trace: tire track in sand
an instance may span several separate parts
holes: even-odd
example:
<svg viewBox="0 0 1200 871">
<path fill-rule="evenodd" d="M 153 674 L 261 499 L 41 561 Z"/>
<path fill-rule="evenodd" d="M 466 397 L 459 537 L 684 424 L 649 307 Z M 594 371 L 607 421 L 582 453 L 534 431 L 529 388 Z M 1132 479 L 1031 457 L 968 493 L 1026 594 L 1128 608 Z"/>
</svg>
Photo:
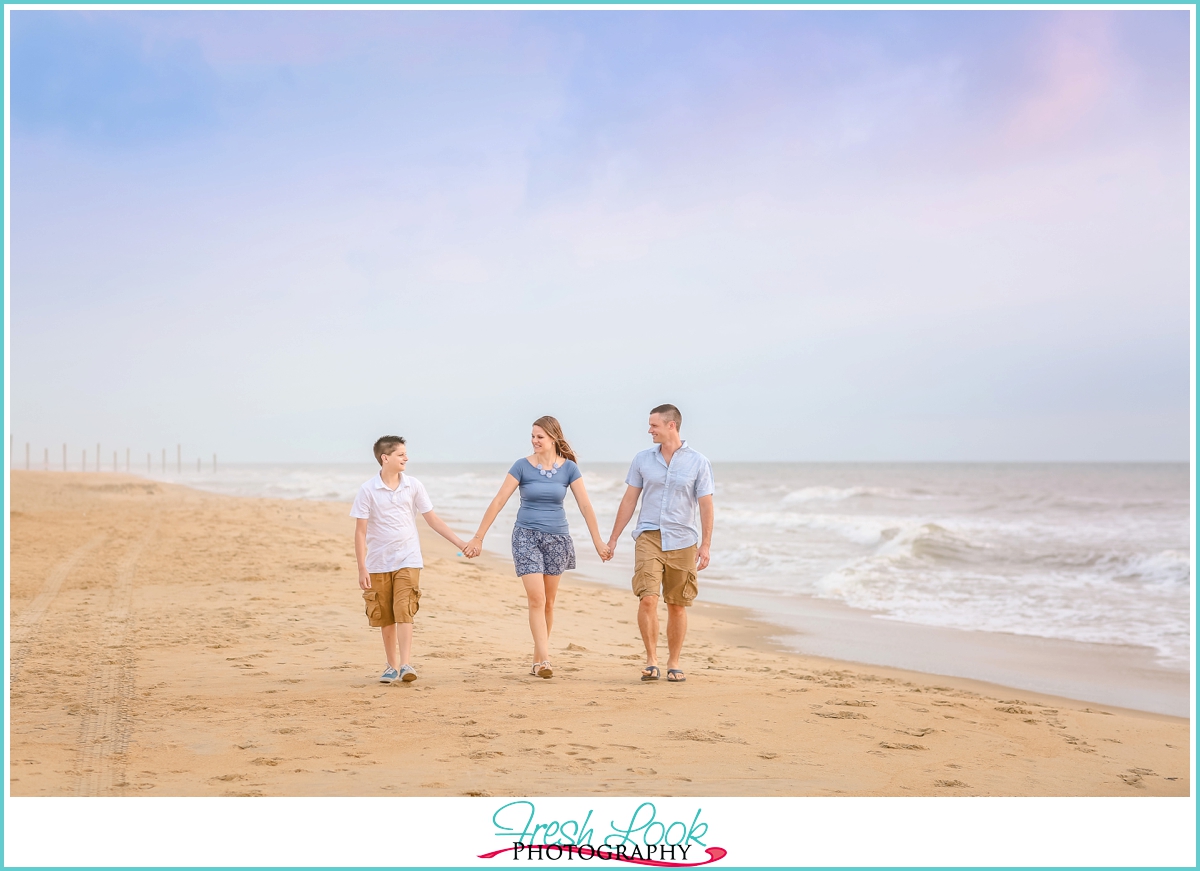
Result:
<svg viewBox="0 0 1200 871">
<path fill-rule="evenodd" d="M 37 628 L 52 602 L 57 596 L 65 580 L 80 562 L 98 548 L 107 539 L 107 534 L 101 533 L 75 550 L 70 556 L 56 565 L 50 572 L 38 593 L 22 613 L 13 620 L 10 626 L 10 687 L 18 680 Z"/>
<path fill-rule="evenodd" d="M 126 755 L 131 729 L 131 704 L 133 696 L 136 657 L 130 642 L 134 635 L 133 594 L 137 562 L 145 548 L 157 533 L 159 518 L 155 517 L 143 535 L 119 564 L 108 610 L 104 616 L 105 636 L 104 648 L 90 680 L 77 741 L 79 778 L 76 791 L 78 795 L 89 796 L 123 794 L 127 785 L 125 775 Z"/>
</svg>

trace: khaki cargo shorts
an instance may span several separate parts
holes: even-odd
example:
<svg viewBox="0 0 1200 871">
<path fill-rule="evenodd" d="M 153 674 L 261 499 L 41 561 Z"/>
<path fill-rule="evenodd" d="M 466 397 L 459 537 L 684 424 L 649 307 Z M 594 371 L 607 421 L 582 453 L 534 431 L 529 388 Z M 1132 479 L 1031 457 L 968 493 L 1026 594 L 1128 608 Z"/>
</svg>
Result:
<svg viewBox="0 0 1200 871">
<path fill-rule="evenodd" d="M 420 568 L 411 567 L 384 573 L 370 573 L 371 589 L 362 592 L 370 627 L 381 627 L 399 623 L 412 623 L 419 608 L 420 593 L 419 584 Z"/>
<path fill-rule="evenodd" d="M 638 536 L 635 543 L 635 571 L 632 582 L 633 592 L 640 598 L 647 596 L 661 596 L 666 603 L 689 607 L 697 596 L 696 545 L 677 550 L 663 551 L 661 547 L 661 534 L 659 530 L 646 530 Z"/>
</svg>

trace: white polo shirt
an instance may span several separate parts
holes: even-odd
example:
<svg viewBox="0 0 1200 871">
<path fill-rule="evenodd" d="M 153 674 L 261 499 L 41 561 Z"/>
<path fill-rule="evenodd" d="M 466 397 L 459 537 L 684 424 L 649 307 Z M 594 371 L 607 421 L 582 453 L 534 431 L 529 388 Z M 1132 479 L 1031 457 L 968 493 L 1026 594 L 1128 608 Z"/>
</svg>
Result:
<svg viewBox="0 0 1200 871">
<path fill-rule="evenodd" d="M 350 513 L 351 517 L 367 520 L 366 544 L 367 548 L 366 567 L 369 573 L 390 572 L 409 567 L 423 568 L 423 564 L 415 516 L 432 511 L 433 507 L 424 487 L 417 479 L 402 473 L 396 490 L 389 489 L 378 474 L 363 484 L 356 495 Z"/>
</svg>

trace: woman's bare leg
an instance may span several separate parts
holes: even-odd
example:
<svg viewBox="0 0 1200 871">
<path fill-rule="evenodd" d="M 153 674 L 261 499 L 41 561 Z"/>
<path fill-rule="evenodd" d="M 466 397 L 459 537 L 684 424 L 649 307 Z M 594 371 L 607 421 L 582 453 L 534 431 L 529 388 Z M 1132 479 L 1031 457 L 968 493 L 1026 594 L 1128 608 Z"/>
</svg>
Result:
<svg viewBox="0 0 1200 871">
<path fill-rule="evenodd" d="M 546 592 L 545 576 L 541 574 L 530 574 L 521 576 L 527 597 L 529 625 L 534 643 L 534 662 L 539 663 L 548 659 L 547 599 Z"/>
<path fill-rule="evenodd" d="M 561 575 L 544 575 L 544 580 L 545 602 L 545 618 L 547 642 L 547 649 L 546 656 L 548 659 L 548 642 L 549 636 L 552 630 L 553 618 L 553 611 L 556 597 L 561 579 Z"/>
</svg>

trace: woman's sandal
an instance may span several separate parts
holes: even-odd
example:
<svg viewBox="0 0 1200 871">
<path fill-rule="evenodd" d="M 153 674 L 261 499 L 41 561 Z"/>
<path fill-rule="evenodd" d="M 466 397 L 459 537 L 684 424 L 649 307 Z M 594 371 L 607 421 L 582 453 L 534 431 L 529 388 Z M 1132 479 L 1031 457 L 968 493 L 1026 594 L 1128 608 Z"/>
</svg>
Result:
<svg viewBox="0 0 1200 871">
<path fill-rule="evenodd" d="M 646 665 L 642 671 L 641 680 L 644 681 L 649 681 L 658 680 L 660 677 L 660 671 L 658 666 L 654 665 Z"/>
<path fill-rule="evenodd" d="M 667 682 L 685 682 L 686 678 L 683 671 L 679 669 L 667 669 Z"/>
<path fill-rule="evenodd" d="M 540 677 L 547 679 L 553 677 L 553 672 L 552 667 L 549 661 L 544 661 L 537 664 L 535 674 Z"/>
</svg>

